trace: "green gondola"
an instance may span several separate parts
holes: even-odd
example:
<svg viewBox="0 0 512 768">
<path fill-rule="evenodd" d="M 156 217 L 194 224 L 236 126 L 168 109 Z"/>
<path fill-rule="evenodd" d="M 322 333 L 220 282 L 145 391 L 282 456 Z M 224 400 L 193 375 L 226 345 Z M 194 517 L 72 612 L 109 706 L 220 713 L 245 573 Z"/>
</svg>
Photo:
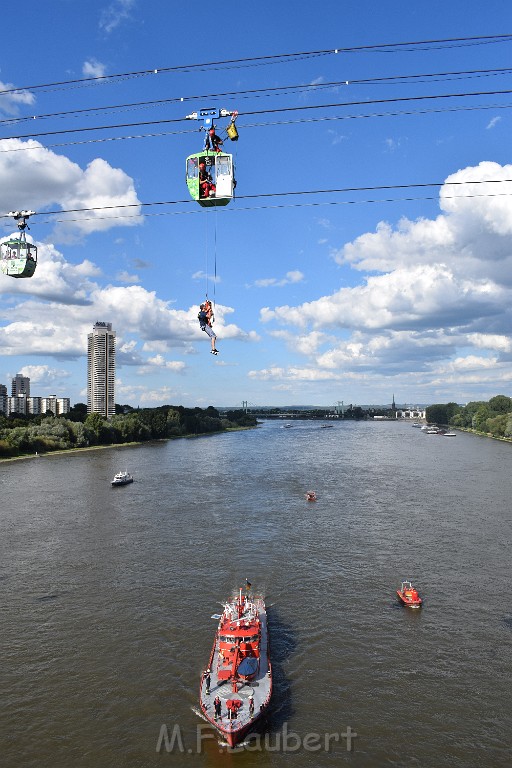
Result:
<svg viewBox="0 0 512 768">
<path fill-rule="evenodd" d="M 37 250 L 36 246 L 19 239 L 10 239 L 0 244 L 0 269 L 1 273 L 12 277 L 18 278 L 33 277 L 37 264 Z"/>
<path fill-rule="evenodd" d="M 233 199 L 236 183 L 234 176 L 234 167 L 232 154 L 204 150 L 189 156 L 186 161 L 186 180 L 191 197 L 203 207 L 225 206 Z"/>
<path fill-rule="evenodd" d="M 28 278 L 33 276 L 35 272 L 37 264 L 37 247 L 26 241 L 25 229 L 27 228 L 27 219 L 34 213 L 31 211 L 15 211 L 8 214 L 14 217 L 18 224 L 20 235 L 18 238 L 12 237 L 0 243 L 0 273 L 16 278 Z"/>
</svg>

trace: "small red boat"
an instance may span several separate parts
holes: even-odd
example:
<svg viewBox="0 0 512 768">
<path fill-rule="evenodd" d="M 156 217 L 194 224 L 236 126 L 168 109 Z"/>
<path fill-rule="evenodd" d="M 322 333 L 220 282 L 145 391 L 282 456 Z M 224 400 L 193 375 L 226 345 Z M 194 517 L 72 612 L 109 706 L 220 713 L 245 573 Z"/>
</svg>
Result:
<svg viewBox="0 0 512 768">
<path fill-rule="evenodd" d="M 410 581 L 403 581 L 399 590 L 397 590 L 397 596 L 403 605 L 413 608 L 419 608 L 422 604 L 422 600 L 417 591 Z"/>
<path fill-rule="evenodd" d="M 316 492 L 314 491 L 308 491 L 305 495 L 306 500 L 312 502 L 317 500 Z"/>
<path fill-rule="evenodd" d="M 221 616 L 216 615 L 212 617 L 220 619 L 208 665 L 201 678 L 199 699 L 203 715 L 225 738 L 230 747 L 236 746 L 264 713 L 269 704 L 272 692 L 272 673 L 265 603 L 262 597 L 253 597 L 248 593 L 249 582 L 244 595 L 242 588 L 225 606 Z"/>
</svg>

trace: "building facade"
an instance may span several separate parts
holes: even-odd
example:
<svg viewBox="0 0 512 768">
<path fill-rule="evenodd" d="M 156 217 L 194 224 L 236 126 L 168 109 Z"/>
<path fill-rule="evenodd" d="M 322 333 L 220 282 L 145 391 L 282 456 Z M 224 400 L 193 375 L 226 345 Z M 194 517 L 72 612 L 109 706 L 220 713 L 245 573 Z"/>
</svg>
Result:
<svg viewBox="0 0 512 768">
<path fill-rule="evenodd" d="M 4 384 L 0 384 L 0 413 L 7 415 L 7 388 Z"/>
<path fill-rule="evenodd" d="M 88 370 L 87 413 L 99 413 L 107 419 L 115 414 L 115 353 L 116 335 L 111 323 L 97 322 L 93 328 L 93 332 L 88 335 Z"/>
<path fill-rule="evenodd" d="M 48 397 L 30 396 L 30 378 L 18 374 L 12 381 L 12 395 L 8 397 L 8 390 L 6 385 L 0 383 L 0 413 L 7 417 L 12 414 L 29 415 L 44 415 L 49 411 L 56 416 L 68 414 L 70 410 L 70 398 L 63 397 L 59 397 L 52 395 Z"/>
<path fill-rule="evenodd" d="M 28 398 L 30 395 L 30 378 L 22 375 L 18 373 L 12 380 L 11 396 L 15 397 L 19 395 L 26 395 Z"/>
<path fill-rule="evenodd" d="M 28 410 L 27 403 L 27 398 L 25 394 L 17 394 L 19 395 L 8 397 L 7 400 L 7 415 L 15 414 L 19 414 L 24 416 L 27 415 Z"/>
</svg>

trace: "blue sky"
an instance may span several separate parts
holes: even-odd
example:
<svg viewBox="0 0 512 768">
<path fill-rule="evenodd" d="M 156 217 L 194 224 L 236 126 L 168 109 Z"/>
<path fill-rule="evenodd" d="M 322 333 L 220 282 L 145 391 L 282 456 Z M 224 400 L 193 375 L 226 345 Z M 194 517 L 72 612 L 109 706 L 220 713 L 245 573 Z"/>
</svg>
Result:
<svg viewBox="0 0 512 768">
<path fill-rule="evenodd" d="M 395 44 L 512 34 L 512 7 L 507 0 L 490 0 L 473 15 L 466 0 L 426 3 L 353 1 L 232 3 L 218 6 L 157 0 L 53 0 L 48 4 L 27 0 L 21 20 L 12 16 L 4 22 L 27 42 L 23 53 L 3 45 L 0 59 L 0 213 L 26 208 L 36 211 L 29 234 L 40 250 L 35 277 L 21 281 L 0 275 L 0 384 L 20 372 L 32 378 L 32 394 L 70 396 L 72 403 L 86 401 L 86 336 L 96 321 L 111 322 L 118 335 L 116 402 L 144 406 L 171 404 L 213 406 L 358 403 L 426 403 L 483 399 L 511 391 L 512 190 L 511 137 L 512 41 L 414 45 Z M 236 161 L 237 198 L 224 209 L 206 210 L 187 198 L 184 158 L 203 147 L 199 123 L 182 119 L 193 110 L 211 106 L 238 111 L 239 142 L 224 142 Z M 219 357 L 213 357 L 195 318 L 206 292 L 215 299 Z M 16 231 L 13 221 L 0 218 L 0 237 Z M 252 58 L 252 62 L 218 65 L 212 63 Z"/>
</svg>

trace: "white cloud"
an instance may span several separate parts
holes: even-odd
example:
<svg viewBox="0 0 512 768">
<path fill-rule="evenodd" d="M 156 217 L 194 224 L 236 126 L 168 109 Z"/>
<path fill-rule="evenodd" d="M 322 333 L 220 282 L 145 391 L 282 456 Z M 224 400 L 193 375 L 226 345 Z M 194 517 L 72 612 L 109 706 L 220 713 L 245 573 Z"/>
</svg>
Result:
<svg viewBox="0 0 512 768">
<path fill-rule="evenodd" d="M 129 274 L 127 271 L 123 270 L 116 274 L 116 278 L 119 282 L 126 283 L 141 283 L 140 279 L 138 275 Z"/>
<path fill-rule="evenodd" d="M 36 211 L 51 206 L 59 205 L 63 210 L 96 209 L 82 213 L 78 212 L 60 215 L 55 234 L 56 239 L 66 241 L 98 231 L 104 231 L 114 227 L 137 225 L 141 223 L 140 206 L 132 179 L 122 170 L 111 166 L 104 159 L 96 158 L 83 170 L 74 162 L 43 147 L 39 142 L 31 140 L 0 139 L 0 210 L 23 209 L 29 207 Z M 128 208 L 119 208 L 115 206 L 131 206 Z"/>
<path fill-rule="evenodd" d="M 130 18 L 130 12 L 135 4 L 135 0 L 114 0 L 102 11 L 99 24 L 100 29 L 108 35 L 124 21 Z"/>
<path fill-rule="evenodd" d="M 337 131 L 332 129 L 327 129 L 327 133 L 330 137 L 332 146 L 336 146 L 349 138 L 346 135 L 342 134 Z"/>
<path fill-rule="evenodd" d="M 185 363 L 182 361 L 169 361 L 164 358 L 163 355 L 158 354 L 153 357 L 148 358 L 146 367 L 140 372 L 149 372 L 150 370 L 157 369 L 174 372 L 183 372 L 186 367 Z"/>
<path fill-rule="evenodd" d="M 307 367 L 295 367 L 291 366 L 286 368 L 277 366 L 257 371 L 253 370 L 248 372 L 248 376 L 253 379 L 264 381 L 280 380 L 289 381 L 321 381 L 338 379 L 339 375 L 326 371 L 322 371 L 315 368 Z"/>
<path fill-rule="evenodd" d="M 272 368 L 251 374 L 265 378 L 308 377 L 310 370 L 354 377 L 361 383 L 367 375 L 383 377 L 423 375 L 430 382 L 444 366 L 455 376 L 458 371 L 475 377 L 486 375 L 494 365 L 502 365 L 504 378 L 512 356 L 510 332 L 512 315 L 512 250 L 509 245 L 512 227 L 512 167 L 483 161 L 478 166 L 464 169 L 448 177 L 440 192 L 441 214 L 434 219 L 400 220 L 396 226 L 381 221 L 374 232 L 365 233 L 333 254 L 335 261 L 344 267 L 371 273 L 353 287 L 346 287 L 297 306 L 263 307 L 260 320 L 268 325 L 278 323 L 284 330 L 268 330 L 273 336 L 284 340 L 291 350 L 308 361 L 304 367 Z"/>
<path fill-rule="evenodd" d="M 82 67 L 82 72 L 85 77 L 89 77 L 93 78 L 102 77 L 105 75 L 106 69 L 105 65 L 93 58 L 90 59 L 85 61 Z"/>
<path fill-rule="evenodd" d="M 19 373 L 30 378 L 31 382 L 31 392 L 35 395 L 33 388 L 34 383 L 40 387 L 48 387 L 60 382 L 63 379 L 67 379 L 70 375 L 66 370 L 51 368 L 46 365 L 27 365 L 22 367 Z"/>
<path fill-rule="evenodd" d="M 487 130 L 493 129 L 501 120 L 501 116 L 496 116 L 491 119 L 486 127 Z"/>
<path fill-rule="evenodd" d="M 192 280 L 207 280 L 210 282 L 218 284 L 222 281 L 219 275 L 208 275 L 203 271 L 200 270 L 192 274 Z"/>
<path fill-rule="evenodd" d="M 413 221 L 402 217 L 395 229 L 388 222 L 380 222 L 375 232 L 364 234 L 333 253 L 334 260 L 341 265 L 349 264 L 356 270 L 390 272 L 401 267 L 408 270 L 418 265 L 435 264 L 447 264 L 454 274 L 470 279 L 489 279 L 505 285 L 512 284 L 512 250 L 509 245 L 512 232 L 512 180 L 512 165 L 501 166 L 493 162 L 482 162 L 477 166 L 461 170 L 449 176 L 440 191 L 440 206 L 443 213 L 433 220 L 422 218 Z"/>
<path fill-rule="evenodd" d="M 365 284 L 352 288 L 343 288 L 333 294 L 296 307 L 284 306 L 271 310 L 265 307 L 261 312 L 262 321 L 278 320 L 282 324 L 291 324 L 300 328 L 311 326 L 316 329 L 326 328 L 383 329 L 406 327 L 429 327 L 433 325 L 460 324 L 474 315 L 475 311 L 486 314 L 492 311 L 495 304 L 500 297 L 504 298 L 504 292 L 489 281 L 474 282 L 454 275 L 446 265 L 430 265 L 422 267 L 418 265 L 410 270 L 398 269 L 388 274 L 367 278 Z"/>
<path fill-rule="evenodd" d="M 197 322 L 197 306 L 181 309 L 173 308 L 172 303 L 159 299 L 155 293 L 137 285 L 102 287 L 95 279 L 101 272 L 88 259 L 77 265 L 69 264 L 55 247 L 50 244 L 39 246 L 40 256 L 35 276 L 29 280 L 14 280 L 6 278 L 0 281 L 0 294 L 19 294 L 15 314 L 5 304 L 0 316 L 0 347 L 4 355 L 45 355 L 60 359 L 75 359 L 85 355 L 87 335 L 97 319 L 106 319 L 119 334 L 118 347 L 120 365 L 147 365 L 180 372 L 185 365 L 178 361 L 166 361 L 163 356 L 174 348 L 189 354 L 194 350 L 194 343 L 206 340 Z M 247 332 L 228 320 L 234 309 L 217 303 L 215 311 L 215 329 L 221 340 L 234 339 L 254 342 L 260 337 L 253 331 Z M 141 355 L 132 336 L 143 345 Z"/>
<path fill-rule="evenodd" d="M 304 280 L 304 274 L 298 270 L 294 270 L 286 273 L 285 277 L 281 278 L 266 278 L 257 280 L 253 283 L 257 287 L 280 287 L 301 282 Z"/>
<path fill-rule="evenodd" d="M 11 83 L 4 82 L 0 81 L 0 91 L 12 91 L 9 93 L 2 93 L 0 96 L 0 113 L 9 117 L 16 116 L 20 113 L 20 106 L 31 105 L 36 102 L 33 94 L 25 90 L 14 90 L 15 86 Z"/>
</svg>

